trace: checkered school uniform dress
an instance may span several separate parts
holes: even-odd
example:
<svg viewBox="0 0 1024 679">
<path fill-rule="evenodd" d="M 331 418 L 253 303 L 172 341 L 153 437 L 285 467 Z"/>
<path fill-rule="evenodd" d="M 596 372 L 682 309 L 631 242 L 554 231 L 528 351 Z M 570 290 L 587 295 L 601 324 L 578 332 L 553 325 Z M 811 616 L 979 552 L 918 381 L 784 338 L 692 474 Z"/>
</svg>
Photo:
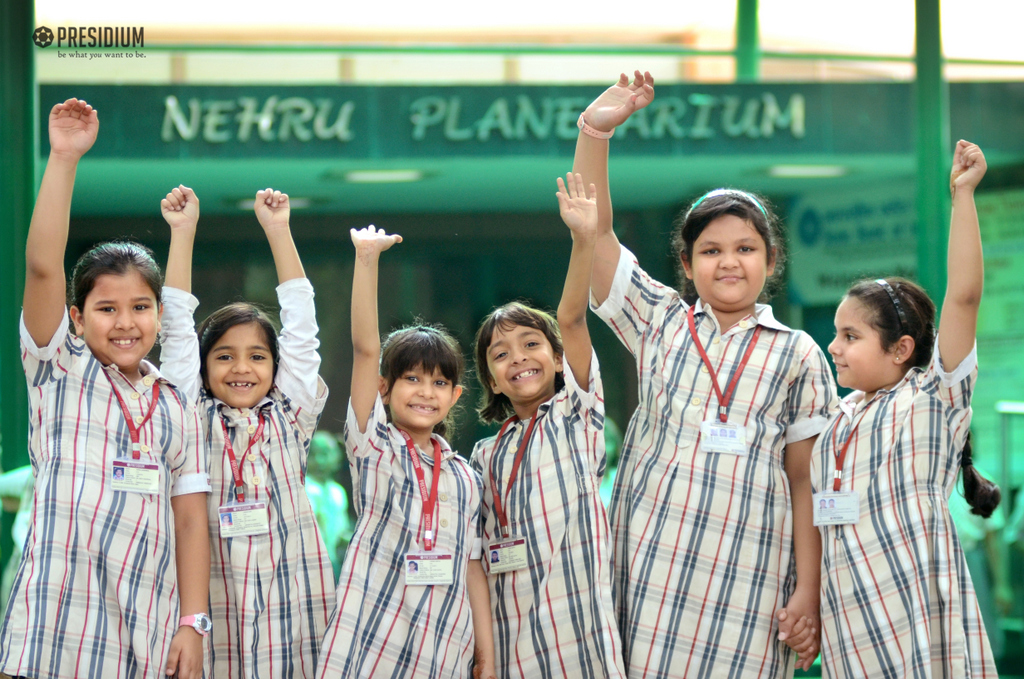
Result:
<svg viewBox="0 0 1024 679">
<path fill-rule="evenodd" d="M 494 437 L 477 442 L 470 462 L 484 477 L 482 518 L 485 543 L 502 536 L 495 510 L 492 490 L 495 478 L 513 536 L 526 538 L 530 565 L 528 569 L 489 575 L 496 664 L 503 677 L 625 677 L 611 590 L 611 550 L 608 519 L 598 491 L 605 468 L 603 389 L 596 354 L 591 358 L 589 390 L 580 387 L 564 361 L 565 387 L 540 407 L 531 440 L 506 501 L 514 458 L 530 422 L 526 419 L 508 427 L 499 441 Z"/>
<path fill-rule="evenodd" d="M 210 616 L 214 627 L 207 641 L 206 676 L 218 679 L 245 679 L 313 676 L 326 623 L 334 602 L 333 569 L 304 488 L 308 448 L 327 397 L 327 387 L 317 375 L 320 363 L 312 285 L 304 278 L 285 282 L 277 287 L 283 331 L 278 340 L 279 362 L 273 389 L 252 409 L 232 409 L 200 386 L 199 349 L 192 315 L 199 302 L 187 292 L 164 288 L 164 333 L 161 356 L 164 372 L 177 375 L 189 399 L 198 399 L 204 441 L 210 452 L 213 492 L 208 505 L 211 552 Z M 245 485 L 245 501 L 267 502 L 270 528 L 268 534 L 221 538 L 218 508 L 234 499 L 234 484 L 221 421 L 227 426 Z M 261 413 L 266 422 L 260 439 L 244 457 L 252 436 L 257 432 Z"/>
<path fill-rule="evenodd" d="M 474 650 L 474 633 L 466 578 L 469 561 L 480 557 L 479 520 L 482 487 L 479 475 L 438 436 L 442 451 L 442 475 L 438 482 L 435 548 L 453 554 L 455 566 L 452 586 L 405 586 L 405 554 L 423 549 L 422 501 L 413 464 L 401 432 L 388 423 L 384 406 L 379 396 L 362 434 L 350 402 L 346 427 L 346 448 L 351 467 L 358 522 L 339 577 L 336 607 L 325 636 L 318 677 L 428 678 L 435 679 L 470 677 Z M 434 452 L 417 449 L 428 489 L 432 482 Z"/>
<path fill-rule="evenodd" d="M 640 401 L 626 432 L 610 509 L 614 549 L 613 588 L 629 677 L 791 677 L 796 657 L 777 637 L 776 612 L 783 607 L 794 585 L 791 495 L 784 464 L 786 444 L 813 437 L 823 429 L 836 401 L 835 388 L 823 352 L 806 333 L 790 329 L 774 320 L 770 306 L 758 305 L 755 313 L 723 333 L 714 315 L 699 302 L 695 310 L 698 334 L 725 390 L 752 337 L 756 323 L 763 329 L 729 406 L 729 421 L 746 426 L 748 455 L 705 453 L 700 446 L 700 422 L 717 417 L 718 403 L 712 383 L 687 327 L 687 307 L 675 290 L 660 285 L 640 269 L 633 254 L 623 247 L 609 296 L 597 311 L 636 358 Z"/>
<path fill-rule="evenodd" d="M 925 371 L 914 367 L 893 390 L 882 390 L 866 405 L 861 391 L 849 395 L 816 444 L 812 465 L 814 491 L 832 490 L 837 450 L 853 435 L 845 458 L 841 490 L 859 492 L 860 518 L 857 524 L 821 527 L 823 548 L 822 583 L 822 666 L 826 677 L 933 678 L 998 676 L 964 555 L 946 503 L 956 484 L 962 450 L 971 420 L 970 402 L 978 372 L 975 350 L 948 374 L 942 369 L 936 344 L 933 361 Z"/>
<path fill-rule="evenodd" d="M 200 434 L 198 418 L 179 393 L 149 362 L 141 362 L 142 382 L 136 387 L 114 365 L 104 367 L 91 353 L 82 339 L 68 332 L 67 312 L 48 346 L 37 347 L 21 320 L 22 360 L 29 388 L 29 455 L 36 481 L 29 531 L 0 632 L 0 673 L 36 679 L 90 677 L 163 678 L 172 638 L 178 627 L 179 611 L 172 496 L 210 491 L 206 451 L 197 443 Z M 156 495 L 111 490 L 112 460 L 132 454 L 131 437 L 110 382 L 114 382 L 132 415 L 143 418 L 150 407 L 154 380 L 160 383 L 158 402 L 151 419 L 140 428 L 141 459 L 159 464 L 161 492 Z"/>
</svg>

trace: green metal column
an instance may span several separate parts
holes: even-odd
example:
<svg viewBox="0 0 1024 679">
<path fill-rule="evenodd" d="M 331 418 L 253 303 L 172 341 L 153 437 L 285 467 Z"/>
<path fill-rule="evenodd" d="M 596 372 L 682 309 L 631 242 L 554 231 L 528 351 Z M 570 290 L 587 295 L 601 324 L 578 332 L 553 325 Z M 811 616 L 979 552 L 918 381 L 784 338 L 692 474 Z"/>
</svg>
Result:
<svg viewBox="0 0 1024 679">
<path fill-rule="evenodd" d="M 760 79 L 760 55 L 758 9 L 758 0 L 737 0 L 735 52 L 736 50 L 736 81 L 741 82 L 754 82 Z"/>
<path fill-rule="evenodd" d="M 918 279 L 938 305 L 944 297 L 946 278 L 946 256 L 950 203 L 948 188 L 948 176 L 951 165 L 952 151 L 950 144 L 948 83 L 944 79 L 939 0 L 916 0 L 916 86 L 917 209 L 918 214 L 917 231 Z"/>
<path fill-rule="evenodd" d="M 1 2 L 0 7 L 0 109 L 4 112 L 0 128 L 0 186 L 4 189 L 5 225 L 0 230 L 0 428 L 3 471 L 28 464 L 27 447 L 28 414 L 26 385 L 20 359 L 18 331 L 25 272 L 25 243 L 35 196 L 35 158 L 37 146 L 37 96 L 34 77 L 33 44 L 34 2 Z M 12 545 L 10 534 L 13 515 L 4 512 L 0 526 L 0 569 L 5 564 Z"/>
</svg>

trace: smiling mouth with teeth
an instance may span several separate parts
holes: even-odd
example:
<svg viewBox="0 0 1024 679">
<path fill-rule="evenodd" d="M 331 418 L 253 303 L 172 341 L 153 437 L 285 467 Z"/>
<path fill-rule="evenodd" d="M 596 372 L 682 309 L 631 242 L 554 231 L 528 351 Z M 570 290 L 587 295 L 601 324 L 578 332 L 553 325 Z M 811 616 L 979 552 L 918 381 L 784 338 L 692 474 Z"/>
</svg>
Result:
<svg viewBox="0 0 1024 679">
<path fill-rule="evenodd" d="M 539 373 L 539 371 L 535 369 L 530 369 L 532 370 L 525 371 L 519 374 L 512 378 L 512 381 L 515 381 L 525 377 L 529 377 Z"/>
</svg>

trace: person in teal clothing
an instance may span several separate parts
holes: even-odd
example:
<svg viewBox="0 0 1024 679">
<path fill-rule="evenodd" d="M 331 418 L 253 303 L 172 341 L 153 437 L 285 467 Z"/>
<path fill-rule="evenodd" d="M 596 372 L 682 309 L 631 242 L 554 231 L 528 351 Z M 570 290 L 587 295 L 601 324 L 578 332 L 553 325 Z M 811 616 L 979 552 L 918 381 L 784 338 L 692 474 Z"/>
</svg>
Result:
<svg viewBox="0 0 1024 679">
<path fill-rule="evenodd" d="M 340 445 L 334 434 L 319 430 L 313 437 L 308 458 L 305 488 L 330 557 L 335 580 L 338 578 L 346 549 L 354 528 L 354 524 L 349 517 L 349 500 L 346 491 L 334 478 L 342 463 L 342 453 Z"/>
</svg>

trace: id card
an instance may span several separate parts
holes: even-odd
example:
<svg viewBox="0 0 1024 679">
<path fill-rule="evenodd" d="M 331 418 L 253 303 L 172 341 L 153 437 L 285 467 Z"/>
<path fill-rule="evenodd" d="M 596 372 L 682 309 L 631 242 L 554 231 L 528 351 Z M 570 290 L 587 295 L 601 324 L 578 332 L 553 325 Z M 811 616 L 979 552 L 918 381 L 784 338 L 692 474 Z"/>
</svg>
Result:
<svg viewBox="0 0 1024 679">
<path fill-rule="evenodd" d="M 528 567 L 528 558 L 525 538 L 513 537 L 496 540 L 489 543 L 487 551 L 490 574 L 497 574 L 521 569 Z"/>
<path fill-rule="evenodd" d="M 434 550 L 429 552 L 410 552 L 405 555 L 405 574 L 406 586 L 452 585 L 454 581 L 454 559 L 452 554 Z"/>
<path fill-rule="evenodd" d="M 111 488 L 115 491 L 148 494 L 160 494 L 160 466 L 156 463 L 149 460 L 138 460 L 128 457 L 119 457 L 113 461 L 111 471 Z"/>
<path fill-rule="evenodd" d="M 701 423 L 701 449 L 707 453 L 721 453 L 747 456 L 746 430 L 743 425 L 715 420 L 708 420 Z"/>
<path fill-rule="evenodd" d="M 253 535 L 269 534 L 269 514 L 265 502 L 249 502 L 247 503 L 232 503 L 218 507 L 221 538 L 239 537 Z"/>
<path fill-rule="evenodd" d="M 813 495 L 814 508 L 813 513 L 813 522 L 815 526 L 841 525 L 858 523 L 860 518 L 859 505 L 859 493 L 852 491 L 848 492 L 820 492 Z"/>
</svg>

